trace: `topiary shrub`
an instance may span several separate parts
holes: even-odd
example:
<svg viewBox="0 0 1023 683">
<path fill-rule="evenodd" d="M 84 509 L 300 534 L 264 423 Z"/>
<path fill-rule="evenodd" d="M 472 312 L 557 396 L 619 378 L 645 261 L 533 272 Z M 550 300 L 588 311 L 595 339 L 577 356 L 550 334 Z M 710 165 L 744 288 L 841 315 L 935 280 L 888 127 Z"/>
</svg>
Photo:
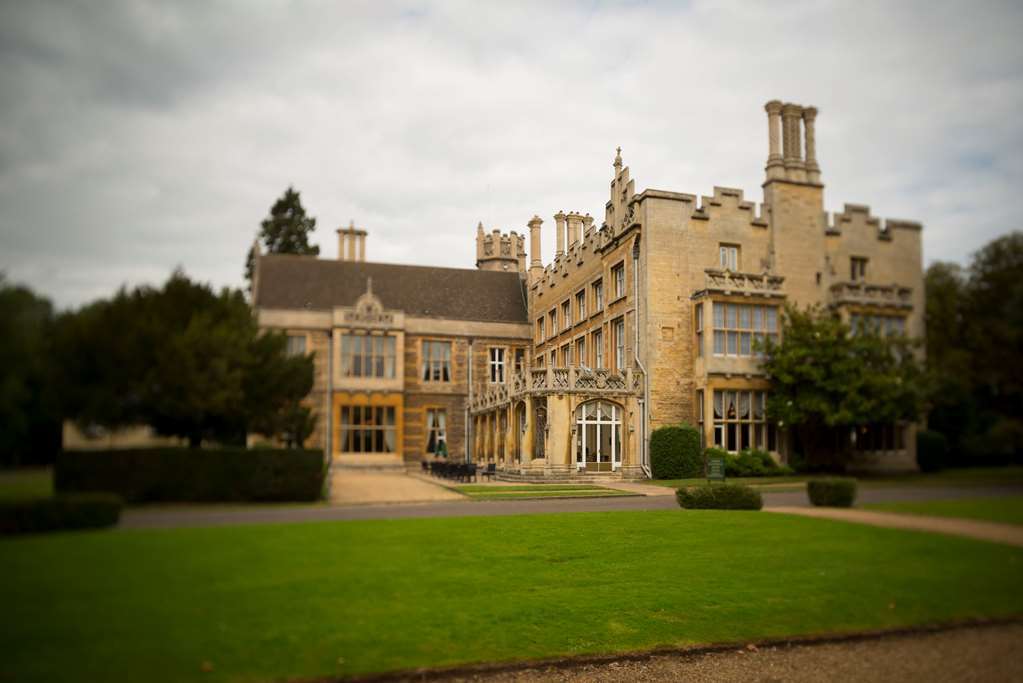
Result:
<svg viewBox="0 0 1023 683">
<path fill-rule="evenodd" d="M 712 484 L 705 486 L 687 487 L 678 489 L 676 493 L 677 502 L 683 509 L 721 509 L 758 510 L 762 509 L 763 501 L 760 492 L 746 485 L 732 484 Z"/>
<path fill-rule="evenodd" d="M 855 499 L 857 491 L 857 480 L 850 478 L 824 478 L 807 481 L 807 493 L 812 504 L 816 506 L 839 507 L 851 507 Z"/>
<path fill-rule="evenodd" d="M 650 442 L 650 459 L 653 479 L 673 479 L 702 477 L 704 473 L 704 462 L 701 452 L 699 431 L 694 427 L 687 425 L 676 425 L 658 428 L 652 432 Z"/>
<path fill-rule="evenodd" d="M 922 472 L 934 472 L 944 468 L 948 465 L 948 442 L 944 435 L 935 431 L 921 430 L 916 433 L 917 463 Z"/>
<path fill-rule="evenodd" d="M 707 457 L 710 457 L 710 451 L 713 450 L 715 454 L 722 454 L 725 458 L 726 476 L 733 477 L 756 477 L 789 475 L 794 472 L 790 467 L 778 464 L 767 451 L 756 449 L 746 449 L 737 454 L 730 454 L 719 449 L 708 449 Z"/>
<path fill-rule="evenodd" d="M 54 469 L 54 487 L 60 493 L 103 491 L 116 493 L 129 503 L 164 501 L 183 502 L 312 501 L 322 498 L 326 470 L 322 450 L 308 450 L 224 448 L 220 449 L 154 448 L 98 451 L 66 451 L 59 454 Z"/>
<path fill-rule="evenodd" d="M 0 502 L 0 534 L 38 533 L 51 531 L 110 527 L 118 522 L 123 503 L 119 497 L 113 494 L 94 493 L 57 496 L 50 498 Z"/>
</svg>

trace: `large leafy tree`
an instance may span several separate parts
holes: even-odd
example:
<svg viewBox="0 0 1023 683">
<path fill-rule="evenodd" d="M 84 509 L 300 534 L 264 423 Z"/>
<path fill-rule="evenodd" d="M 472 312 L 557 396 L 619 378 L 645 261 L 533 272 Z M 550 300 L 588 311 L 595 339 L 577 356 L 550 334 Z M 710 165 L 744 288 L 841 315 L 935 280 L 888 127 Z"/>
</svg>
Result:
<svg viewBox="0 0 1023 683">
<path fill-rule="evenodd" d="M 316 228 L 316 218 L 308 216 L 302 204 L 299 193 L 289 186 L 285 192 L 273 205 L 268 216 L 262 221 L 259 236 L 259 240 L 268 253 L 281 254 L 319 255 L 319 246 L 309 244 L 309 236 Z M 247 281 L 252 282 L 255 255 L 251 247 L 246 259 L 245 276 Z"/>
<path fill-rule="evenodd" d="M 781 342 L 764 344 L 763 367 L 773 384 L 768 403 L 768 416 L 782 426 L 792 426 L 810 465 L 840 468 L 842 455 L 847 447 L 850 428 L 871 423 L 914 419 L 918 416 L 924 392 L 923 376 L 909 341 L 900 337 L 884 337 L 868 331 L 853 334 L 848 326 L 829 312 L 819 307 L 801 310 L 789 306 L 783 317 Z"/>
<path fill-rule="evenodd" d="M 64 363 L 67 414 L 83 425 L 97 425 L 112 429 L 134 424 L 149 424 L 160 434 L 185 437 L 193 447 L 204 441 L 239 442 L 247 431 L 260 431 L 274 437 L 285 430 L 284 420 L 273 417 L 291 414 L 312 385 L 312 357 L 289 357 L 281 334 L 261 334 L 241 291 L 224 289 L 219 295 L 177 271 L 161 289 L 145 288 L 119 292 L 112 300 L 97 302 L 60 320 L 57 344 Z"/>
<path fill-rule="evenodd" d="M 60 422 L 57 401 L 57 388 L 53 380 L 53 358 L 51 346 L 51 332 L 53 324 L 53 310 L 49 301 L 34 294 L 26 287 L 9 284 L 0 273 L 0 385 L 0 465 L 40 464 L 50 462 L 60 446 Z"/>
</svg>

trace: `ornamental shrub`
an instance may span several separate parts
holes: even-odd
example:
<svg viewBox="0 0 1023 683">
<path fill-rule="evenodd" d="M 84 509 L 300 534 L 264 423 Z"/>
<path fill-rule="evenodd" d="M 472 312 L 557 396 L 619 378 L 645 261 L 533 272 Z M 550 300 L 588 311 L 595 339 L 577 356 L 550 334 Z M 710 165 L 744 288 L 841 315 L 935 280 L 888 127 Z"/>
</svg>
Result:
<svg viewBox="0 0 1023 683">
<path fill-rule="evenodd" d="M 760 492 L 746 485 L 732 484 L 712 484 L 704 486 L 686 487 L 678 489 L 676 493 L 677 502 L 683 509 L 720 509 L 761 510 L 763 503 Z"/>
<path fill-rule="evenodd" d="M 652 432 L 650 442 L 650 457 L 653 479 L 673 479 L 702 477 L 704 473 L 704 463 L 701 452 L 699 431 L 694 427 L 682 424 L 658 428 Z"/>
<path fill-rule="evenodd" d="M 807 481 L 807 490 L 808 496 L 813 505 L 817 506 L 838 507 L 851 507 L 855 499 L 857 491 L 857 480 L 850 478 L 824 478 Z"/>
<path fill-rule="evenodd" d="M 118 522 L 123 504 L 120 498 L 112 494 L 93 493 L 57 496 L 48 498 L 0 502 L 0 534 L 38 533 L 51 531 L 110 527 Z"/>
<path fill-rule="evenodd" d="M 922 472 L 934 472 L 944 468 L 948 465 L 948 443 L 946 437 L 937 431 L 921 430 L 916 433 L 917 462 Z"/>
<path fill-rule="evenodd" d="M 326 471 L 322 450 L 308 450 L 224 448 L 220 449 L 153 448 L 97 451 L 64 451 L 58 455 L 54 470 L 55 489 L 61 493 L 103 491 L 116 493 L 129 503 L 164 501 L 188 502 L 311 501 L 321 499 Z"/>
<path fill-rule="evenodd" d="M 794 472 L 790 467 L 778 464 L 767 451 L 756 449 L 746 449 L 735 455 L 724 452 L 719 449 L 708 449 L 707 456 L 709 458 L 711 450 L 718 454 L 723 454 L 725 458 L 726 476 L 731 477 L 756 477 L 789 475 Z"/>
</svg>

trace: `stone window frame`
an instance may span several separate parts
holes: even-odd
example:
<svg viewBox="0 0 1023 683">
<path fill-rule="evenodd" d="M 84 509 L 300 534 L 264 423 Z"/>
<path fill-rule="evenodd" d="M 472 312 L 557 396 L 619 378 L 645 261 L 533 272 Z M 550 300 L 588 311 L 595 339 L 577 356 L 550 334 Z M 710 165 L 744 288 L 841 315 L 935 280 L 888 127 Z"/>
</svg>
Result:
<svg viewBox="0 0 1023 683">
<path fill-rule="evenodd" d="M 397 426 L 398 422 L 397 415 L 398 407 L 393 405 L 353 403 L 343 403 L 338 406 L 339 441 L 337 450 L 341 453 L 397 453 Z M 384 446 L 380 449 L 376 448 L 378 442 Z M 357 422 L 354 416 L 357 411 L 359 415 Z M 370 419 L 365 419 L 369 413 Z M 360 444 L 355 448 L 356 443 Z"/>
<path fill-rule="evenodd" d="M 717 357 L 760 358 L 763 354 L 754 350 L 754 341 L 758 339 L 770 339 L 777 341 L 780 334 L 780 326 L 778 306 L 774 304 L 754 303 L 741 303 L 714 300 L 712 304 L 713 355 Z M 734 309 L 735 316 L 730 315 Z"/>
<path fill-rule="evenodd" d="M 286 341 L 285 354 L 289 357 L 308 355 L 310 343 L 309 338 L 309 333 L 305 332 L 286 332 Z M 301 340 L 301 349 L 293 348 L 293 340 Z"/>
<path fill-rule="evenodd" d="M 740 272 L 741 268 L 741 245 L 733 243 L 719 243 L 719 267 L 723 270 L 727 270 L 731 272 Z"/>
<path fill-rule="evenodd" d="M 623 260 L 611 267 L 611 275 L 614 286 L 614 301 L 624 298 L 627 293 L 627 284 L 625 275 L 625 260 Z"/>
<path fill-rule="evenodd" d="M 559 332 L 558 323 L 558 308 L 554 307 L 548 312 L 549 330 L 549 334 L 548 339 L 556 338 Z"/>
<path fill-rule="evenodd" d="M 604 299 L 603 276 L 593 281 L 590 286 L 593 293 L 594 301 L 594 314 L 598 313 L 604 309 L 605 303 Z"/>
<path fill-rule="evenodd" d="M 604 350 L 603 332 L 603 328 L 598 328 L 590 334 L 594 351 L 593 357 L 594 359 L 594 368 L 600 368 L 604 367 L 605 349 Z"/>
<path fill-rule="evenodd" d="M 561 331 L 567 330 L 572 327 L 572 304 L 571 299 L 567 299 L 560 304 L 561 314 L 561 322 L 562 324 Z"/>
<path fill-rule="evenodd" d="M 620 372 L 625 369 L 626 344 L 625 321 L 625 316 L 623 315 L 612 321 L 612 337 L 614 352 L 615 370 Z"/>
<path fill-rule="evenodd" d="M 572 364 L 572 348 L 573 344 L 570 342 L 566 342 L 560 346 L 559 351 L 561 358 L 562 365 L 558 367 L 570 367 Z"/>
<path fill-rule="evenodd" d="M 574 352 L 576 365 L 581 367 L 586 365 L 587 354 L 586 343 L 586 336 L 583 335 L 576 338 L 574 342 L 575 348 Z"/>
<path fill-rule="evenodd" d="M 696 357 L 703 357 L 703 343 L 704 337 L 703 314 L 703 303 L 701 302 L 694 305 L 694 322 L 696 345 Z"/>
<path fill-rule="evenodd" d="M 778 438 L 776 426 L 768 419 L 766 405 L 769 392 L 764 389 L 720 389 L 714 388 L 712 395 L 713 442 L 715 447 L 731 453 L 736 453 L 747 448 L 757 448 L 771 452 L 778 452 Z M 742 415 L 744 394 L 746 399 L 746 415 Z M 733 399 L 732 404 L 725 405 L 730 395 Z M 758 406 L 761 412 L 758 418 L 756 414 Z"/>
<path fill-rule="evenodd" d="M 545 339 L 546 331 L 545 327 L 546 321 L 546 316 L 540 316 L 537 320 L 536 330 L 537 336 L 537 343 L 542 343 Z"/>
<path fill-rule="evenodd" d="M 489 383 L 494 384 L 504 384 L 506 375 L 506 347 L 492 346 L 488 348 L 488 375 Z"/>
<path fill-rule="evenodd" d="M 354 378 L 394 379 L 397 375 L 397 336 L 392 334 L 374 334 L 370 331 L 346 330 L 341 333 L 339 348 L 339 371 L 342 377 Z M 378 353 L 377 340 L 382 340 L 383 351 Z M 359 361 L 360 372 L 355 371 L 356 357 Z M 367 348 L 366 340 L 373 340 L 368 346 L 372 348 Z M 355 345 L 360 346 L 360 352 L 356 352 Z M 371 371 L 366 371 L 367 362 Z M 382 368 L 380 372 L 376 372 L 378 368 Z"/>
<path fill-rule="evenodd" d="M 855 282 L 862 282 L 866 280 L 867 269 L 869 262 L 869 258 L 861 256 L 850 256 L 850 281 Z"/>
<path fill-rule="evenodd" d="M 587 317 L 586 294 L 586 289 L 584 288 L 575 293 L 575 300 L 577 315 L 577 323 L 581 323 L 585 321 Z"/>
<path fill-rule="evenodd" d="M 852 336 L 858 335 L 866 330 L 884 336 L 904 336 L 905 334 L 907 320 L 905 315 L 897 314 L 851 312 L 849 316 L 849 325 Z"/>
<path fill-rule="evenodd" d="M 448 439 L 448 431 L 447 408 L 443 406 L 435 405 L 424 406 L 423 417 L 424 415 L 423 431 L 425 437 L 424 447 L 427 454 L 436 455 L 440 443 L 447 445 Z M 442 416 L 442 424 L 438 425 L 435 421 L 431 424 L 431 412 L 436 416 Z M 431 450 L 431 440 L 436 439 L 432 444 L 433 448 Z"/>
<path fill-rule="evenodd" d="M 421 343 L 420 353 L 421 365 L 420 377 L 423 382 L 434 383 L 451 383 L 453 379 L 452 365 L 453 351 L 453 344 L 452 340 L 436 339 L 423 339 Z M 439 354 L 435 353 L 436 348 L 441 350 Z"/>
</svg>

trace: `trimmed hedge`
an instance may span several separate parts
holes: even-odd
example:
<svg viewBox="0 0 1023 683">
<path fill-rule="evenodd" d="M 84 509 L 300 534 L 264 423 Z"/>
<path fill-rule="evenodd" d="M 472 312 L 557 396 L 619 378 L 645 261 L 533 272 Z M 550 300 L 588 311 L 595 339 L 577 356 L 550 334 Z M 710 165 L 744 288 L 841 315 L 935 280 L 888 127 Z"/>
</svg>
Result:
<svg viewBox="0 0 1023 683">
<path fill-rule="evenodd" d="M 680 507 L 687 509 L 720 509 L 761 510 L 763 503 L 761 493 L 749 486 L 736 484 L 713 484 L 705 486 L 690 487 L 677 489 L 676 498 Z"/>
<path fill-rule="evenodd" d="M 850 478 L 826 478 L 807 481 L 807 491 L 810 501 L 816 506 L 839 507 L 851 507 L 855 499 L 857 491 L 857 480 Z"/>
<path fill-rule="evenodd" d="M 725 453 L 726 477 L 759 477 L 790 475 L 794 472 L 790 467 L 778 464 L 767 451 L 756 449 L 746 449 L 736 455 Z"/>
<path fill-rule="evenodd" d="M 658 428 L 652 432 L 650 440 L 650 459 L 653 478 L 662 479 L 696 478 L 704 476 L 704 463 L 701 451 L 699 431 L 694 427 L 687 425 L 675 425 Z"/>
<path fill-rule="evenodd" d="M 919 467 L 922 472 L 934 472 L 942 469 L 948 465 L 948 441 L 944 435 L 934 431 L 922 430 L 916 433 L 917 461 Z"/>
<path fill-rule="evenodd" d="M 116 493 L 129 503 L 165 501 L 189 502 L 296 501 L 314 501 L 321 498 L 326 470 L 322 450 L 305 450 L 225 448 L 221 449 L 153 448 L 97 451 L 66 451 L 59 454 L 54 467 L 55 489 L 60 492 L 106 491 Z"/>
<path fill-rule="evenodd" d="M 111 494 L 94 493 L 90 494 L 76 494 L 37 499 L 0 502 L 0 535 L 45 532 L 51 531 L 109 527 L 115 525 L 119 520 L 123 502 L 118 496 Z"/>
</svg>

